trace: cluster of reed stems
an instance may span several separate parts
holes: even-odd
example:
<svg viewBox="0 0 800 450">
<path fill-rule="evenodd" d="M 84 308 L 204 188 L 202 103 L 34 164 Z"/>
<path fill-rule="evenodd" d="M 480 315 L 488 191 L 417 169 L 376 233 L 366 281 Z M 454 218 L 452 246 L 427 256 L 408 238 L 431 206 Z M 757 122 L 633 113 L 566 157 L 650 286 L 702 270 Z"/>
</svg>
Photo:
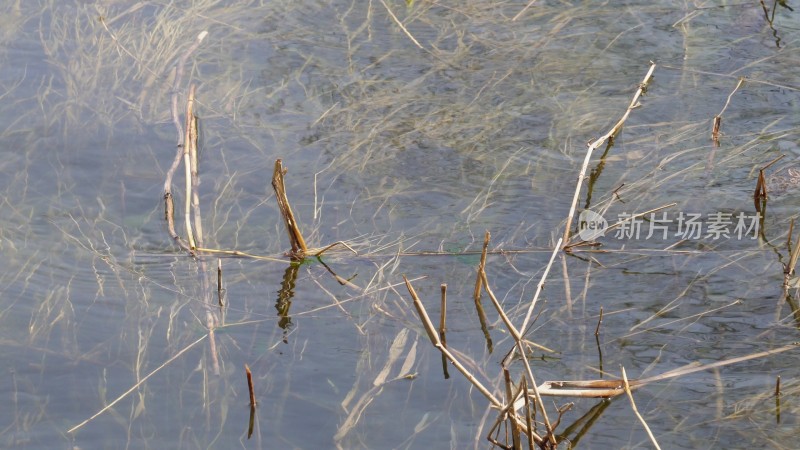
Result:
<svg viewBox="0 0 800 450">
<path fill-rule="evenodd" d="M 563 237 L 556 242 L 523 320 L 518 327 L 506 313 L 492 290 L 486 271 L 486 257 L 491 233 L 486 232 L 473 295 L 479 318 L 490 349 L 492 344 L 485 324 L 487 320 L 480 299 L 484 292 L 514 343 L 513 347 L 502 361 L 502 378 L 506 382 L 501 396 L 487 387 L 449 349 L 445 339 L 446 289 L 442 289 L 442 306 L 440 328 L 437 332 L 423 302 L 408 279 L 404 278 L 408 291 L 426 334 L 431 342 L 442 354 L 443 360 L 449 361 L 488 401 L 497 412 L 496 418 L 486 437 L 490 442 L 503 448 L 521 449 L 525 446 L 523 436 L 527 438 L 527 448 L 554 449 L 560 444 L 556 431 L 563 415 L 572 408 L 572 403 L 567 403 L 549 413 L 544 397 L 610 398 L 627 393 L 631 407 L 655 448 L 660 448 L 655 436 L 636 406 L 632 391 L 651 383 L 757 358 L 761 358 L 798 348 L 796 343 L 766 351 L 704 365 L 692 364 L 646 378 L 629 379 L 623 366 L 619 379 L 560 381 L 548 381 L 538 384 L 528 356 L 532 348 L 543 348 L 528 337 L 533 314 L 555 258 L 560 251 L 569 252 L 584 241 L 570 238 L 578 199 L 592 153 L 604 143 L 609 142 L 619 133 L 632 110 L 640 106 L 639 99 L 645 92 L 656 67 L 652 62 L 648 71 L 620 120 L 604 135 L 589 143 L 567 219 Z M 515 361 L 521 363 L 519 381 L 513 382 L 511 375 Z M 638 217 L 676 205 L 673 203 L 631 216 Z M 792 255 L 791 272 L 800 252 L 799 244 Z M 500 442 L 501 424 L 506 424 L 505 442 Z M 594 333 L 599 334 L 600 320 Z M 622 223 L 617 223 L 607 229 L 612 229 Z"/>
</svg>

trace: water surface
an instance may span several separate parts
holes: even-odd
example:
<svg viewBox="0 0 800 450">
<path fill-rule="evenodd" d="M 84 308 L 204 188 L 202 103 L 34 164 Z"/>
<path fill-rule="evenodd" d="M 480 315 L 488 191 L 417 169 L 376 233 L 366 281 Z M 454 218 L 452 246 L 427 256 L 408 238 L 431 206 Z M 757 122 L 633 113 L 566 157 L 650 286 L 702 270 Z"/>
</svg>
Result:
<svg viewBox="0 0 800 450">
<path fill-rule="evenodd" d="M 623 365 L 631 378 L 655 375 L 695 362 L 705 364 L 773 349 L 799 340 L 796 289 L 783 287 L 790 222 L 797 214 L 793 189 L 769 198 L 757 235 L 681 237 L 678 214 L 698 214 L 707 227 L 713 214 L 756 216 L 753 194 L 758 169 L 784 152 L 789 166 L 798 137 L 797 13 L 771 2 L 708 2 L 536 2 L 516 18 L 528 2 L 251 2 L 200 1 L 182 8 L 170 2 L 120 0 L 98 5 L 77 2 L 9 3 L 2 7 L 0 139 L 2 173 L 0 347 L 3 369 L 0 446 L 7 448 L 483 448 L 496 411 L 452 366 L 444 380 L 439 353 L 430 345 L 401 279 L 410 277 L 433 319 L 438 321 L 440 283 L 448 284 L 448 343 L 482 382 L 502 396 L 501 359 L 514 343 L 486 300 L 489 347 L 471 297 L 483 234 L 492 233 L 486 274 L 508 313 L 520 325 L 556 240 L 562 235 L 587 143 L 608 131 L 623 113 L 652 61 L 658 65 L 645 95 L 607 152 L 604 145 L 592 158 L 577 208 L 601 211 L 608 220 L 666 205 L 667 237 L 618 238 L 611 231 L 598 248 L 558 254 L 535 313 L 541 313 L 528 338 L 555 351 L 530 357 L 537 381 L 617 378 Z M 663 448 L 792 446 L 797 440 L 797 350 L 648 385 L 635 393 L 636 404 Z M 170 102 L 176 93 L 181 124 L 189 85 L 194 83 L 201 136 L 199 201 L 206 247 L 266 256 L 280 261 L 222 256 L 225 308 L 217 307 L 216 254 L 192 258 L 169 237 L 163 214 L 164 178 L 179 148 Z M 611 401 L 577 400 L 556 430 L 577 448 L 615 448 L 651 445 L 625 397 Z M 269 181 L 277 158 L 287 167 L 287 190 L 302 230 L 313 247 L 345 239 L 359 254 L 342 251 L 293 267 L 283 254 L 289 247 Z M 245 363 L 253 371 L 258 404 L 251 438 Z M 183 167 L 174 178 L 177 232 L 183 237 Z M 723 116 L 718 144 L 711 139 L 712 118 Z M 783 380 L 780 415 L 773 394 L 777 375 Z M 186 53 L 202 30 L 209 33 L 195 52 Z M 175 81 L 175 69 L 186 54 L 183 77 Z M 598 339 L 593 335 L 602 306 L 604 316 Z M 598 419 L 586 425 L 581 416 L 598 411 Z M 340 285 L 330 271 L 358 286 Z"/>
</svg>

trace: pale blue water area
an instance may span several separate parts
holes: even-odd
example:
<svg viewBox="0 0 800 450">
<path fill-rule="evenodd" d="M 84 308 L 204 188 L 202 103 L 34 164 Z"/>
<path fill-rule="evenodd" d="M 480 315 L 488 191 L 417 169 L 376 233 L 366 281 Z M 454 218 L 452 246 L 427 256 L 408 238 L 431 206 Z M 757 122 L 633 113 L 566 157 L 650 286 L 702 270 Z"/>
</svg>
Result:
<svg viewBox="0 0 800 450">
<path fill-rule="evenodd" d="M 798 163 L 798 15 L 778 2 L 532 2 L 501 2 L 353 1 L 195 2 L 191 5 L 121 0 L 106 3 L 6 1 L 0 8 L 0 251 L 0 402 L 0 448 L 484 448 L 497 412 L 453 365 L 444 379 L 440 353 L 430 344 L 401 276 L 410 278 L 435 324 L 440 318 L 440 284 L 448 284 L 447 343 L 467 369 L 498 398 L 505 396 L 500 363 L 514 343 L 485 293 L 486 335 L 472 298 L 484 231 L 492 232 L 486 277 L 513 323 L 520 327 L 568 214 L 588 142 L 606 133 L 622 116 L 653 61 L 655 75 L 608 152 L 603 144 L 590 160 L 576 209 L 600 212 L 612 225 L 618 217 L 666 206 L 667 237 L 646 237 L 652 222 L 640 222 L 641 237 L 619 239 L 613 229 L 595 245 L 557 254 L 536 307 L 529 340 L 554 351 L 533 350 L 529 358 L 536 381 L 608 379 L 650 377 L 691 364 L 709 364 L 782 348 L 800 340 L 796 278 L 783 275 L 790 258 L 787 236 L 798 209 L 793 186 L 770 195 L 756 234 L 716 237 L 707 233 L 714 213 L 755 217 L 754 191 L 759 169 L 785 153 L 767 176 Z M 634 392 L 636 404 L 662 448 L 793 448 L 798 439 L 798 348 L 647 384 Z M 173 93 L 182 131 L 188 90 L 193 83 L 200 129 L 199 202 L 205 248 L 228 251 L 191 256 L 171 239 L 164 216 L 164 181 L 180 141 L 171 110 Z M 613 400 L 545 398 L 551 421 L 558 406 L 575 401 L 556 429 L 560 448 L 639 448 L 653 445 L 623 395 Z M 285 253 L 290 247 L 270 181 L 276 158 L 284 161 L 287 196 L 310 247 L 346 240 L 358 255 L 343 248 L 293 267 Z M 173 178 L 176 232 L 184 239 L 184 167 Z M 677 221 L 680 213 L 700 215 L 701 236 L 682 240 Z M 251 435 L 245 364 L 252 370 L 257 402 Z M 217 262 L 222 262 L 224 307 L 218 307 Z M 711 137 L 712 118 L 723 117 L 718 144 Z M 521 360 L 509 365 L 515 382 L 524 374 Z M 202 31 L 209 32 L 191 55 L 187 52 Z M 175 70 L 184 56 L 183 76 L 175 83 Z M 780 409 L 773 393 L 781 376 Z M 594 334 L 602 307 L 600 336 Z"/>
</svg>

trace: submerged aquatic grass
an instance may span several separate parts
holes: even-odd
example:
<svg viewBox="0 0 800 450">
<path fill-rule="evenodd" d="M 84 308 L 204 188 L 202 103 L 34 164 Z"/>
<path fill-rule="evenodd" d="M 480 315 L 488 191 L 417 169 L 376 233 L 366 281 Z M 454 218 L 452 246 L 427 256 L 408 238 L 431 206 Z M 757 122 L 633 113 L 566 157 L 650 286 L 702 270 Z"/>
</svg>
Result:
<svg viewBox="0 0 800 450">
<path fill-rule="evenodd" d="M 510 385 L 492 367 L 515 342 L 501 328 L 502 317 L 475 311 L 475 265 L 461 257 L 480 253 L 487 228 L 495 242 L 486 252 L 482 285 L 510 320 L 523 319 L 539 347 L 521 346 L 538 378 L 590 380 L 625 367 L 631 379 L 665 372 L 695 360 L 717 361 L 785 346 L 797 330 L 796 291 L 784 279 L 780 264 L 793 259 L 784 244 L 794 212 L 789 199 L 770 198 L 758 241 L 683 240 L 619 242 L 608 236 L 602 248 L 578 249 L 570 256 L 551 252 L 564 229 L 585 143 L 614 125 L 651 58 L 659 68 L 643 102 L 603 154 L 586 160 L 588 181 L 575 208 L 598 210 L 609 216 L 646 211 L 675 202 L 674 209 L 703 213 L 751 208 L 755 172 L 778 153 L 780 142 L 797 140 L 793 46 L 788 11 L 778 10 L 766 36 L 759 5 L 706 8 L 668 3 L 614 5 L 464 2 L 456 6 L 429 2 L 228 2 L 201 0 L 188 5 L 118 0 L 97 5 L 53 1 L 35 5 L 11 2 L 4 7 L 11 26 L 2 28 L 3 144 L 4 158 L 2 246 L 7 268 L 0 275 L 5 301 L 0 310 L 4 358 L 11 361 L 13 407 L 2 416 L 10 424 L 0 435 L 5 447 L 60 443 L 71 428 L 75 445 L 103 447 L 127 438 L 129 445 L 208 447 L 250 438 L 265 447 L 274 443 L 311 448 L 483 446 L 492 421 L 486 403 L 457 375 L 444 383 L 437 353 L 418 341 L 439 334 L 421 327 L 401 280 L 406 273 L 433 316 L 441 281 L 448 282 L 447 349 L 499 404 L 539 385 L 518 386 L 522 371 L 509 373 Z M 797 432 L 782 428 L 772 433 L 774 375 L 796 365 L 794 352 L 717 371 L 712 388 L 705 373 L 636 390 L 636 404 L 660 444 L 666 447 L 717 436 L 722 447 L 744 441 L 724 437 L 731 431 L 789 447 Z M 225 307 L 201 263 L 173 244 L 163 222 L 162 185 L 181 138 L 173 125 L 172 98 L 185 105 L 191 83 L 197 86 L 199 170 L 193 196 L 176 191 L 178 205 L 202 206 L 203 247 L 225 250 Z M 581 400 L 571 409 L 550 410 L 548 431 L 542 416 L 518 417 L 511 429 L 613 447 L 650 442 L 625 406 Z M 326 252 L 321 259 L 291 265 L 281 254 L 289 248 L 268 177 L 279 157 L 293 170 L 285 185 L 307 242 L 347 241 L 360 254 Z M 248 393 L 242 373 L 245 362 L 252 369 L 259 413 L 249 437 Z M 793 382 L 785 376 L 781 418 L 795 416 Z M 724 121 L 715 147 L 708 130 L 722 107 Z M 47 63 L 23 68 L 20 45 Z M 596 342 L 584 330 L 596 328 L 601 307 L 606 312 Z M 743 74 L 749 77 L 730 100 L 731 90 Z M 339 284 L 351 278 L 361 291 Z M 176 69 L 188 53 L 182 78 Z M 391 415 L 393 430 L 379 427 Z M 190 53 L 205 29 L 209 35 Z"/>
</svg>

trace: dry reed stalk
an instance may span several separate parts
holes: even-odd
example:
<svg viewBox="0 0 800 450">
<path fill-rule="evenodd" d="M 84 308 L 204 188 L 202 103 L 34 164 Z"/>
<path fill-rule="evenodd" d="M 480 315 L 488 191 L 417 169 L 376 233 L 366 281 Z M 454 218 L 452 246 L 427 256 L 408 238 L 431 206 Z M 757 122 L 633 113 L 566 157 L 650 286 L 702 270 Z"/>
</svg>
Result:
<svg viewBox="0 0 800 450">
<path fill-rule="evenodd" d="M 509 448 L 490 437 L 496 431 L 499 436 L 500 427 L 503 421 L 507 420 L 511 422 L 512 430 L 514 426 L 520 431 L 524 431 L 527 435 L 530 448 L 534 444 L 541 445 L 545 448 L 546 441 L 539 436 L 533 431 L 532 422 L 530 419 L 530 411 L 526 410 L 527 420 L 523 421 L 518 416 L 514 408 L 515 400 L 521 398 L 525 392 L 526 380 L 525 376 L 522 376 L 519 386 L 515 391 L 511 391 L 510 378 L 507 380 L 506 389 L 507 404 L 499 413 L 495 419 L 487 434 L 487 440 L 504 448 Z M 504 379 L 508 370 L 503 368 Z M 506 436 L 506 443 L 508 440 L 508 436 Z"/>
<path fill-rule="evenodd" d="M 487 253 L 488 247 L 490 240 L 490 232 L 487 230 L 485 233 L 484 241 L 481 253 L 481 256 L 478 268 L 478 272 L 476 276 L 476 279 L 473 297 L 476 303 L 480 303 L 481 293 L 481 276 L 480 274 L 484 269 L 486 262 Z"/>
<path fill-rule="evenodd" d="M 202 225 L 199 198 L 199 179 L 198 156 L 198 120 L 196 116 L 192 114 L 190 123 L 191 129 L 191 140 L 189 148 L 191 167 L 192 191 L 192 201 L 194 234 L 196 242 L 196 246 L 204 247 Z"/>
<path fill-rule="evenodd" d="M 718 115 L 714 117 L 712 124 L 712 141 L 713 141 L 715 145 L 719 145 L 719 132 L 721 124 L 721 117 Z"/>
<path fill-rule="evenodd" d="M 786 156 L 784 155 L 779 156 L 759 169 L 759 173 L 755 190 L 753 195 L 755 208 L 757 212 L 761 213 L 766 205 L 766 201 L 768 197 L 768 193 L 765 174 L 765 171 L 780 160 Z"/>
<path fill-rule="evenodd" d="M 485 271 L 481 271 L 481 276 L 484 289 L 491 300 L 502 320 L 515 342 L 516 347 L 525 368 L 528 377 L 533 387 L 533 391 L 536 402 L 542 413 L 543 421 L 548 432 L 546 437 L 554 447 L 557 443 L 555 439 L 554 432 L 550 422 L 542 399 L 539 393 L 534 376 L 524 349 L 524 345 L 522 337 L 520 333 L 514 326 L 503 310 L 496 297 L 493 293 L 489 285 Z"/>
<path fill-rule="evenodd" d="M 175 230 L 174 221 L 174 210 L 173 197 L 171 192 L 172 188 L 172 180 L 177 169 L 184 155 L 186 143 L 184 140 L 184 131 L 180 124 L 178 105 L 179 87 L 183 76 L 184 68 L 191 54 L 197 49 L 209 32 L 203 31 L 197 37 L 195 42 L 181 57 L 176 64 L 174 71 L 174 77 L 171 96 L 171 113 L 172 119 L 177 131 L 177 136 L 178 150 L 171 166 L 166 175 L 164 184 L 165 212 L 165 217 L 167 221 L 170 236 L 183 248 L 193 254 L 192 247 L 194 246 L 180 238 Z"/>
<path fill-rule="evenodd" d="M 248 440 L 251 438 L 254 430 L 255 422 L 255 410 L 256 410 L 254 405 L 250 405 L 250 411 L 248 429 L 248 434 L 247 436 Z"/>
<path fill-rule="evenodd" d="M 195 249 L 196 251 L 205 253 L 218 254 L 228 255 L 238 257 L 249 258 L 257 260 L 270 261 L 275 262 L 279 262 L 283 263 L 286 260 L 277 257 L 256 255 L 236 250 L 213 249 L 211 248 L 200 247 Z"/>
<path fill-rule="evenodd" d="M 798 259 L 800 255 L 800 237 L 792 250 L 789 262 L 785 270 L 785 274 L 789 276 L 795 273 L 795 269 Z"/>
<path fill-rule="evenodd" d="M 192 132 L 193 128 L 192 124 L 194 116 L 193 109 L 195 90 L 194 83 L 190 88 L 187 102 L 186 113 L 186 131 L 183 149 L 183 155 L 185 171 L 185 207 L 184 212 L 186 233 L 189 246 L 192 250 L 196 248 L 196 244 L 193 233 L 190 215 L 191 213 L 192 183 L 190 147 L 193 140 Z"/>
<path fill-rule="evenodd" d="M 624 384 L 625 391 L 631 403 L 632 408 L 637 417 L 642 424 L 648 435 L 651 441 L 657 450 L 660 450 L 660 447 L 658 443 L 648 425 L 644 419 L 639 412 L 634 400 L 626 374 L 624 367 L 622 367 L 622 377 Z"/>
<path fill-rule="evenodd" d="M 544 288 L 545 282 L 554 261 L 557 252 L 561 249 L 562 239 L 560 238 L 554 247 L 549 261 L 541 278 L 539 283 L 537 285 L 537 289 L 531 302 L 520 330 L 522 329 L 523 335 L 527 332 L 527 328 L 529 324 L 530 318 L 540 295 Z"/>
<path fill-rule="evenodd" d="M 604 135 L 588 144 L 587 152 L 582 165 L 572 202 L 566 221 L 564 234 L 562 240 L 565 245 L 569 242 L 572 222 L 575 216 L 575 212 L 582 185 L 586 177 L 586 173 L 593 151 L 595 150 L 607 140 L 614 137 L 619 132 L 633 109 L 640 105 L 638 101 L 645 91 L 652 77 L 656 64 L 652 62 L 649 69 L 639 86 L 630 103 L 620 120 Z"/>
<path fill-rule="evenodd" d="M 721 124 L 722 115 L 730 104 L 732 97 L 739 88 L 743 85 L 745 81 L 745 77 L 740 77 L 735 88 L 733 90 L 728 96 L 726 101 L 720 113 L 715 116 L 713 120 L 712 127 L 712 140 L 717 144 L 719 140 L 719 132 Z"/>
<path fill-rule="evenodd" d="M 776 379 L 775 394 L 775 407 L 776 423 L 780 423 L 781 419 L 781 378 L 779 374 Z"/>
<path fill-rule="evenodd" d="M 209 33 L 206 31 L 202 31 L 197 37 L 195 41 L 182 55 L 176 64 L 174 70 L 174 77 L 171 98 L 171 111 L 173 122 L 176 128 L 178 136 L 178 146 L 183 142 L 183 131 L 179 123 L 178 104 L 178 99 L 179 87 L 183 76 L 184 68 L 188 59 L 193 52 L 197 50 L 202 42 Z M 172 172 L 178 167 L 175 163 Z"/>
<path fill-rule="evenodd" d="M 387 11 L 391 18 L 401 29 L 406 36 L 420 49 L 425 50 L 425 49 L 414 37 L 396 16 L 385 2 L 384 0 L 380 0 L 383 5 Z"/>
<path fill-rule="evenodd" d="M 491 353 L 493 350 L 493 343 L 488 328 L 488 321 L 481 300 L 481 274 L 484 270 L 490 237 L 490 233 L 487 229 L 485 233 L 484 241 L 482 249 L 480 262 L 478 268 L 473 298 L 476 309 L 483 334 L 487 343 L 487 348 Z"/>
<path fill-rule="evenodd" d="M 513 386 L 508 369 L 504 367 L 503 370 L 503 375 L 505 383 L 506 397 L 506 403 L 510 406 L 506 408 L 509 415 L 514 415 L 516 414 L 512 407 L 514 402 L 515 394 L 513 391 Z M 520 428 L 517 424 L 517 420 L 511 419 L 512 441 L 513 450 L 521 450 Z"/>
<path fill-rule="evenodd" d="M 602 323 L 603 315 L 603 308 L 601 305 L 600 310 L 599 317 L 594 334 L 596 336 L 600 335 L 599 334 L 600 327 Z"/>
<path fill-rule="evenodd" d="M 756 187 L 753 195 L 754 205 L 757 212 L 761 213 L 764 209 L 766 200 L 768 195 L 766 182 L 763 168 L 761 169 L 758 176 L 757 181 Z"/>
<path fill-rule="evenodd" d="M 137 389 L 151 377 L 185 353 L 187 351 L 210 335 L 206 334 L 189 344 L 173 356 L 142 378 L 125 392 L 104 407 L 89 418 L 67 430 L 68 435 L 79 429 L 106 411 L 110 409 L 120 401 Z"/>
<path fill-rule="evenodd" d="M 274 170 L 272 180 L 272 185 L 275 192 L 279 208 L 287 230 L 291 245 L 291 252 L 290 256 L 294 259 L 302 259 L 307 253 L 307 247 L 296 221 L 286 194 L 284 180 L 284 176 L 288 170 L 283 167 L 281 159 L 277 159 L 274 166 Z"/>
<path fill-rule="evenodd" d="M 165 219 L 167 222 L 168 228 L 168 232 L 173 240 L 182 248 L 194 256 L 194 251 L 190 248 L 189 244 L 182 239 L 177 233 L 175 229 L 174 218 L 174 204 L 171 192 L 166 192 L 164 196 L 165 202 Z"/>
<path fill-rule="evenodd" d="M 533 431 L 532 422 L 531 405 L 529 400 L 527 385 L 527 379 L 523 376 L 520 383 L 520 388 L 524 398 L 524 403 L 525 419 L 527 427 L 527 433 L 529 446 L 529 450 L 534 450 L 534 440 L 532 435 Z"/>
<path fill-rule="evenodd" d="M 338 241 L 333 243 L 319 249 L 315 248 L 307 249 L 308 254 L 312 256 L 318 257 L 327 251 L 337 246 L 343 246 L 355 255 L 358 255 L 358 252 L 345 242 L 343 241 Z"/>
<path fill-rule="evenodd" d="M 218 258 L 217 277 L 217 286 L 218 300 L 218 304 L 220 307 L 224 306 L 222 298 L 222 265 L 221 258 Z"/>
<path fill-rule="evenodd" d="M 612 398 L 625 392 L 624 381 L 620 379 L 610 380 L 555 381 L 547 381 L 538 386 L 538 392 L 543 396 L 577 397 L 586 398 Z M 701 371 L 705 371 L 737 363 L 769 356 L 800 348 L 800 341 L 771 350 L 760 352 L 703 365 L 693 363 L 650 377 L 639 379 L 629 380 L 628 384 L 631 390 L 656 382 L 683 376 Z M 523 405 L 518 401 L 514 404 L 517 409 Z"/>
<path fill-rule="evenodd" d="M 432 322 L 416 292 L 407 277 L 403 275 L 404 281 L 413 301 L 414 306 L 422 323 L 424 329 L 433 345 L 443 353 L 451 362 L 473 385 L 482 394 L 490 401 L 495 408 L 502 409 L 505 405 L 499 400 L 470 373 L 446 347 L 444 347 L 439 339 Z"/>
<path fill-rule="evenodd" d="M 358 274 L 351 276 L 348 280 L 340 276 L 329 267 L 322 259 L 318 257 L 318 261 L 333 277 L 340 285 L 349 287 L 360 292 L 364 291 L 362 288 L 351 281 Z"/>
<path fill-rule="evenodd" d="M 447 348 L 446 335 L 446 322 L 447 300 L 447 285 L 443 283 L 440 287 L 441 291 L 440 323 L 439 326 L 439 337 L 443 347 Z M 450 378 L 447 366 L 447 360 L 444 354 L 442 354 L 442 365 L 445 380 Z"/>
<path fill-rule="evenodd" d="M 251 370 L 247 364 L 245 364 L 245 369 L 249 392 L 250 406 L 255 408 L 256 403 L 254 391 L 254 387 Z"/>
<path fill-rule="evenodd" d="M 202 219 L 199 201 L 199 170 L 197 118 L 194 113 L 193 105 L 195 97 L 195 84 L 190 86 L 187 106 L 187 129 L 184 145 L 184 164 L 186 168 L 186 175 L 190 177 L 187 181 L 186 204 L 186 219 L 187 233 L 192 250 L 203 247 Z M 209 344 L 214 372 L 218 376 L 220 372 L 219 361 L 214 330 L 217 325 L 217 320 L 210 307 L 211 301 L 211 284 L 205 259 L 198 257 L 199 274 L 201 281 L 206 317 L 206 325 L 209 330 Z M 193 214 L 193 224 L 191 223 L 190 210 Z"/>
</svg>

